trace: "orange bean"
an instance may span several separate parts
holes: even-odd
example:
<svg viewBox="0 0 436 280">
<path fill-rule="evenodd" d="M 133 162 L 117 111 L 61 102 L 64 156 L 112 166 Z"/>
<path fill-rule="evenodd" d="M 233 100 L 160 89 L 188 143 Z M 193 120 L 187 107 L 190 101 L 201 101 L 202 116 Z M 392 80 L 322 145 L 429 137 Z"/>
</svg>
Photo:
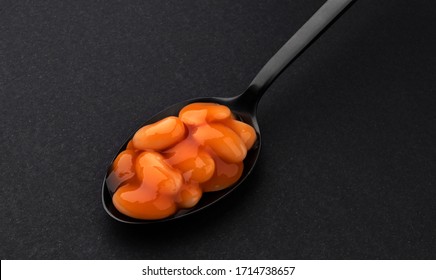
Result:
<svg viewBox="0 0 436 280">
<path fill-rule="evenodd" d="M 158 192 L 162 194 L 175 195 L 179 190 L 183 183 L 183 179 L 180 173 L 165 162 L 164 158 L 159 153 L 153 152 L 142 152 L 138 157 L 136 161 L 136 173 L 138 178 L 149 188 L 157 188 Z"/>
<path fill-rule="evenodd" d="M 133 140 L 130 140 L 127 145 L 126 148 L 126 150 L 135 150 L 134 146 L 133 145 Z"/>
<path fill-rule="evenodd" d="M 210 179 L 213 174 L 215 169 L 215 165 L 214 161 L 211 156 L 207 153 L 203 151 L 199 151 L 198 154 L 187 158 L 179 164 L 176 164 L 173 166 L 184 172 L 184 176 L 186 180 L 191 180 L 199 183 L 204 182 Z"/>
<path fill-rule="evenodd" d="M 181 110 L 179 114 L 179 118 L 186 124 L 191 125 L 200 125 L 209 122 L 218 121 L 226 119 L 231 117 L 231 112 L 229 108 L 225 106 L 213 103 L 193 103 L 186 106 Z"/>
<path fill-rule="evenodd" d="M 177 197 L 177 205 L 182 208 L 190 208 L 196 205 L 200 199 L 202 195 L 202 191 L 198 184 L 193 183 L 195 184 L 187 184 L 183 185 Z"/>
<path fill-rule="evenodd" d="M 112 166 L 112 170 L 107 178 L 107 182 L 109 189 L 114 190 L 118 188 L 120 184 L 124 183 L 131 179 L 135 177 L 135 169 L 134 162 L 136 158 L 135 152 L 131 150 L 125 150 L 118 155 L 114 161 Z"/>
<path fill-rule="evenodd" d="M 160 194 L 142 185 L 139 186 L 135 184 L 127 184 L 120 187 L 113 196 L 112 201 L 117 210 L 126 215 L 138 219 L 153 220 L 165 218 L 175 213 L 177 209 L 174 200 L 169 196 Z"/>
<path fill-rule="evenodd" d="M 226 121 L 223 123 L 237 133 L 240 138 L 241 138 L 245 145 L 247 150 L 251 149 L 257 138 L 256 133 L 253 127 L 243 122 L 231 119 Z"/>
<path fill-rule="evenodd" d="M 239 162 L 243 160 L 246 156 L 247 150 L 244 143 L 238 135 L 231 129 L 222 124 L 218 123 L 210 123 L 210 124 L 201 126 L 197 128 L 197 129 L 192 135 L 195 140 L 202 145 L 210 147 L 219 157 L 228 162 Z"/>
<path fill-rule="evenodd" d="M 227 163 L 220 159 L 219 157 L 214 158 L 216 167 L 214 174 L 211 179 L 205 182 L 200 184 L 200 186 L 204 192 L 209 192 L 218 191 L 226 188 L 238 181 L 242 174 L 243 168 L 243 162 L 231 163 Z"/>
<path fill-rule="evenodd" d="M 185 136 L 185 127 L 182 121 L 176 117 L 171 116 L 164 119 L 155 123 L 145 126 L 139 129 L 135 134 L 133 138 L 133 144 L 136 149 L 145 150 L 162 150 L 170 147 L 182 140 Z"/>
<path fill-rule="evenodd" d="M 186 139 L 175 146 L 165 151 L 163 155 L 169 164 L 182 172 L 184 177 L 185 181 L 194 181 L 198 183 L 206 181 L 210 179 L 214 172 L 215 166 L 214 162 L 212 158 L 209 154 L 199 147 L 197 143 L 192 139 Z"/>
</svg>

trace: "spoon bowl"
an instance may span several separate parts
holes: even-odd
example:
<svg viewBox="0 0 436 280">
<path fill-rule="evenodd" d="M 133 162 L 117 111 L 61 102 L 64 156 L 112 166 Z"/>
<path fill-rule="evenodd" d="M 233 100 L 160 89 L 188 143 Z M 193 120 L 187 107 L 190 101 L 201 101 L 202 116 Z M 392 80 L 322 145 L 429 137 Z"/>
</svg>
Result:
<svg viewBox="0 0 436 280">
<path fill-rule="evenodd" d="M 207 97 L 190 99 L 173 105 L 158 113 L 146 121 L 141 127 L 158 121 L 169 116 L 177 116 L 180 110 L 187 105 L 196 102 L 217 103 L 229 107 L 236 118 L 250 125 L 255 129 L 257 136 L 256 141 L 251 149 L 247 151 L 247 155 L 244 161 L 244 168 L 240 179 L 232 186 L 216 192 L 206 192 L 195 206 L 189 209 L 180 209 L 173 215 L 167 218 L 159 220 L 143 220 L 132 218 L 123 214 L 116 209 L 112 202 L 112 197 L 106 183 L 106 176 L 103 182 L 102 191 L 102 200 L 104 208 L 111 217 L 121 222 L 133 224 L 146 224 L 172 220 L 197 212 L 208 206 L 213 204 L 229 194 L 245 180 L 255 165 L 260 153 L 261 141 L 259 128 L 256 117 L 256 104 L 251 104 L 247 102 L 244 94 L 230 98 Z M 126 148 L 127 144 L 132 139 L 133 133 L 120 148 L 116 154 L 117 155 Z M 115 156 L 111 162 L 115 161 Z"/>
<path fill-rule="evenodd" d="M 222 190 L 214 192 L 206 192 L 195 206 L 189 209 L 181 209 L 171 216 L 160 220 L 143 220 L 137 219 L 124 215 L 116 209 L 112 202 L 112 196 L 107 184 L 107 174 L 105 177 L 102 188 L 102 200 L 103 206 L 107 213 L 113 218 L 118 221 L 131 224 L 148 224 L 178 219 L 195 213 L 209 206 L 214 204 L 229 194 L 236 188 L 241 185 L 254 168 L 260 153 L 261 143 L 261 136 L 256 116 L 257 106 L 263 94 L 272 83 L 319 35 L 338 17 L 353 0 L 328 0 L 285 44 L 265 65 L 256 76 L 245 92 L 237 96 L 226 98 L 210 97 L 196 98 L 180 102 L 169 107 L 155 115 L 146 121 L 142 126 L 154 123 L 168 116 L 177 116 L 180 110 L 188 104 L 199 102 L 212 103 L 216 103 L 227 106 L 232 112 L 236 118 L 243 122 L 248 124 L 254 128 L 257 135 L 256 141 L 251 149 L 247 151 L 247 155 L 243 162 L 244 166 L 243 172 L 239 180 L 231 186 Z M 112 163 L 121 151 L 125 150 L 129 141 L 133 138 L 133 133 L 124 143 L 113 158 Z M 110 166 L 106 172 L 109 174 Z"/>
</svg>

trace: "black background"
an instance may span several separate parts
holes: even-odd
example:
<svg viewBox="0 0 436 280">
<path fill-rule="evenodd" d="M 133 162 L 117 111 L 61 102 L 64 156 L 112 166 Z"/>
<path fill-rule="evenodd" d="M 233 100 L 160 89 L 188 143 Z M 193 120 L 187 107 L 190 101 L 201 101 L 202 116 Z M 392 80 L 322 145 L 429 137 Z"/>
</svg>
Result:
<svg viewBox="0 0 436 280">
<path fill-rule="evenodd" d="M 171 104 L 198 96 L 231 96 L 241 93 L 262 66 L 278 49 L 322 4 L 324 0 L 224 1 L 0 1 L 1 204 L 0 258 L 66 259 L 156 259 L 238 258 L 257 259 L 418 259 L 436 258 L 436 32 L 435 1 L 358 1 L 274 83 L 260 103 L 258 116 L 263 138 L 261 157 L 252 175 L 234 194 L 215 207 L 186 220 L 153 226 L 129 226 L 113 221 L 103 210 L 100 196 L 102 180 L 107 166 L 121 143 L 146 119 Z"/>
</svg>

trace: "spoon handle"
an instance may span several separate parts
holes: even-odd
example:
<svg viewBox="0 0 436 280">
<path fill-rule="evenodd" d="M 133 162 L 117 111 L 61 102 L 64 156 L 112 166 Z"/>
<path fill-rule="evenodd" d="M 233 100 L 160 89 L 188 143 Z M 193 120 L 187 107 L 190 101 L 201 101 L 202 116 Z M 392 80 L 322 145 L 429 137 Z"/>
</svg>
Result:
<svg viewBox="0 0 436 280">
<path fill-rule="evenodd" d="M 285 69 L 293 61 L 309 46 L 334 19 L 338 17 L 343 10 L 354 0 L 327 0 L 317 11 L 280 49 L 265 65 L 256 76 L 251 83 L 245 93 L 249 94 L 252 100 L 259 101 L 263 94 L 272 83 Z"/>
</svg>

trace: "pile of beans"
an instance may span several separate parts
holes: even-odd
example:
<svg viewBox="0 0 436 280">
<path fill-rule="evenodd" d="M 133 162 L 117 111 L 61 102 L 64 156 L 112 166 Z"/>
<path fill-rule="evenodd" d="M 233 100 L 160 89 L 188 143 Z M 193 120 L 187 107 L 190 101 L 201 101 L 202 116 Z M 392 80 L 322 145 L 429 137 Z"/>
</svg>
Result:
<svg viewBox="0 0 436 280">
<path fill-rule="evenodd" d="M 227 106 L 211 103 L 193 103 L 183 108 L 179 113 L 179 117 L 171 116 L 139 129 L 123 151 L 115 159 L 107 179 L 108 185 L 110 189 L 116 190 L 112 197 L 113 203 L 117 210 L 126 215 L 137 219 L 154 220 L 169 217 L 182 208 L 190 208 L 196 205 L 204 192 L 218 191 L 233 185 L 240 177 L 243 170 L 243 162 L 248 150 L 252 147 L 256 139 L 256 133 L 251 126 L 235 119 Z"/>
</svg>

